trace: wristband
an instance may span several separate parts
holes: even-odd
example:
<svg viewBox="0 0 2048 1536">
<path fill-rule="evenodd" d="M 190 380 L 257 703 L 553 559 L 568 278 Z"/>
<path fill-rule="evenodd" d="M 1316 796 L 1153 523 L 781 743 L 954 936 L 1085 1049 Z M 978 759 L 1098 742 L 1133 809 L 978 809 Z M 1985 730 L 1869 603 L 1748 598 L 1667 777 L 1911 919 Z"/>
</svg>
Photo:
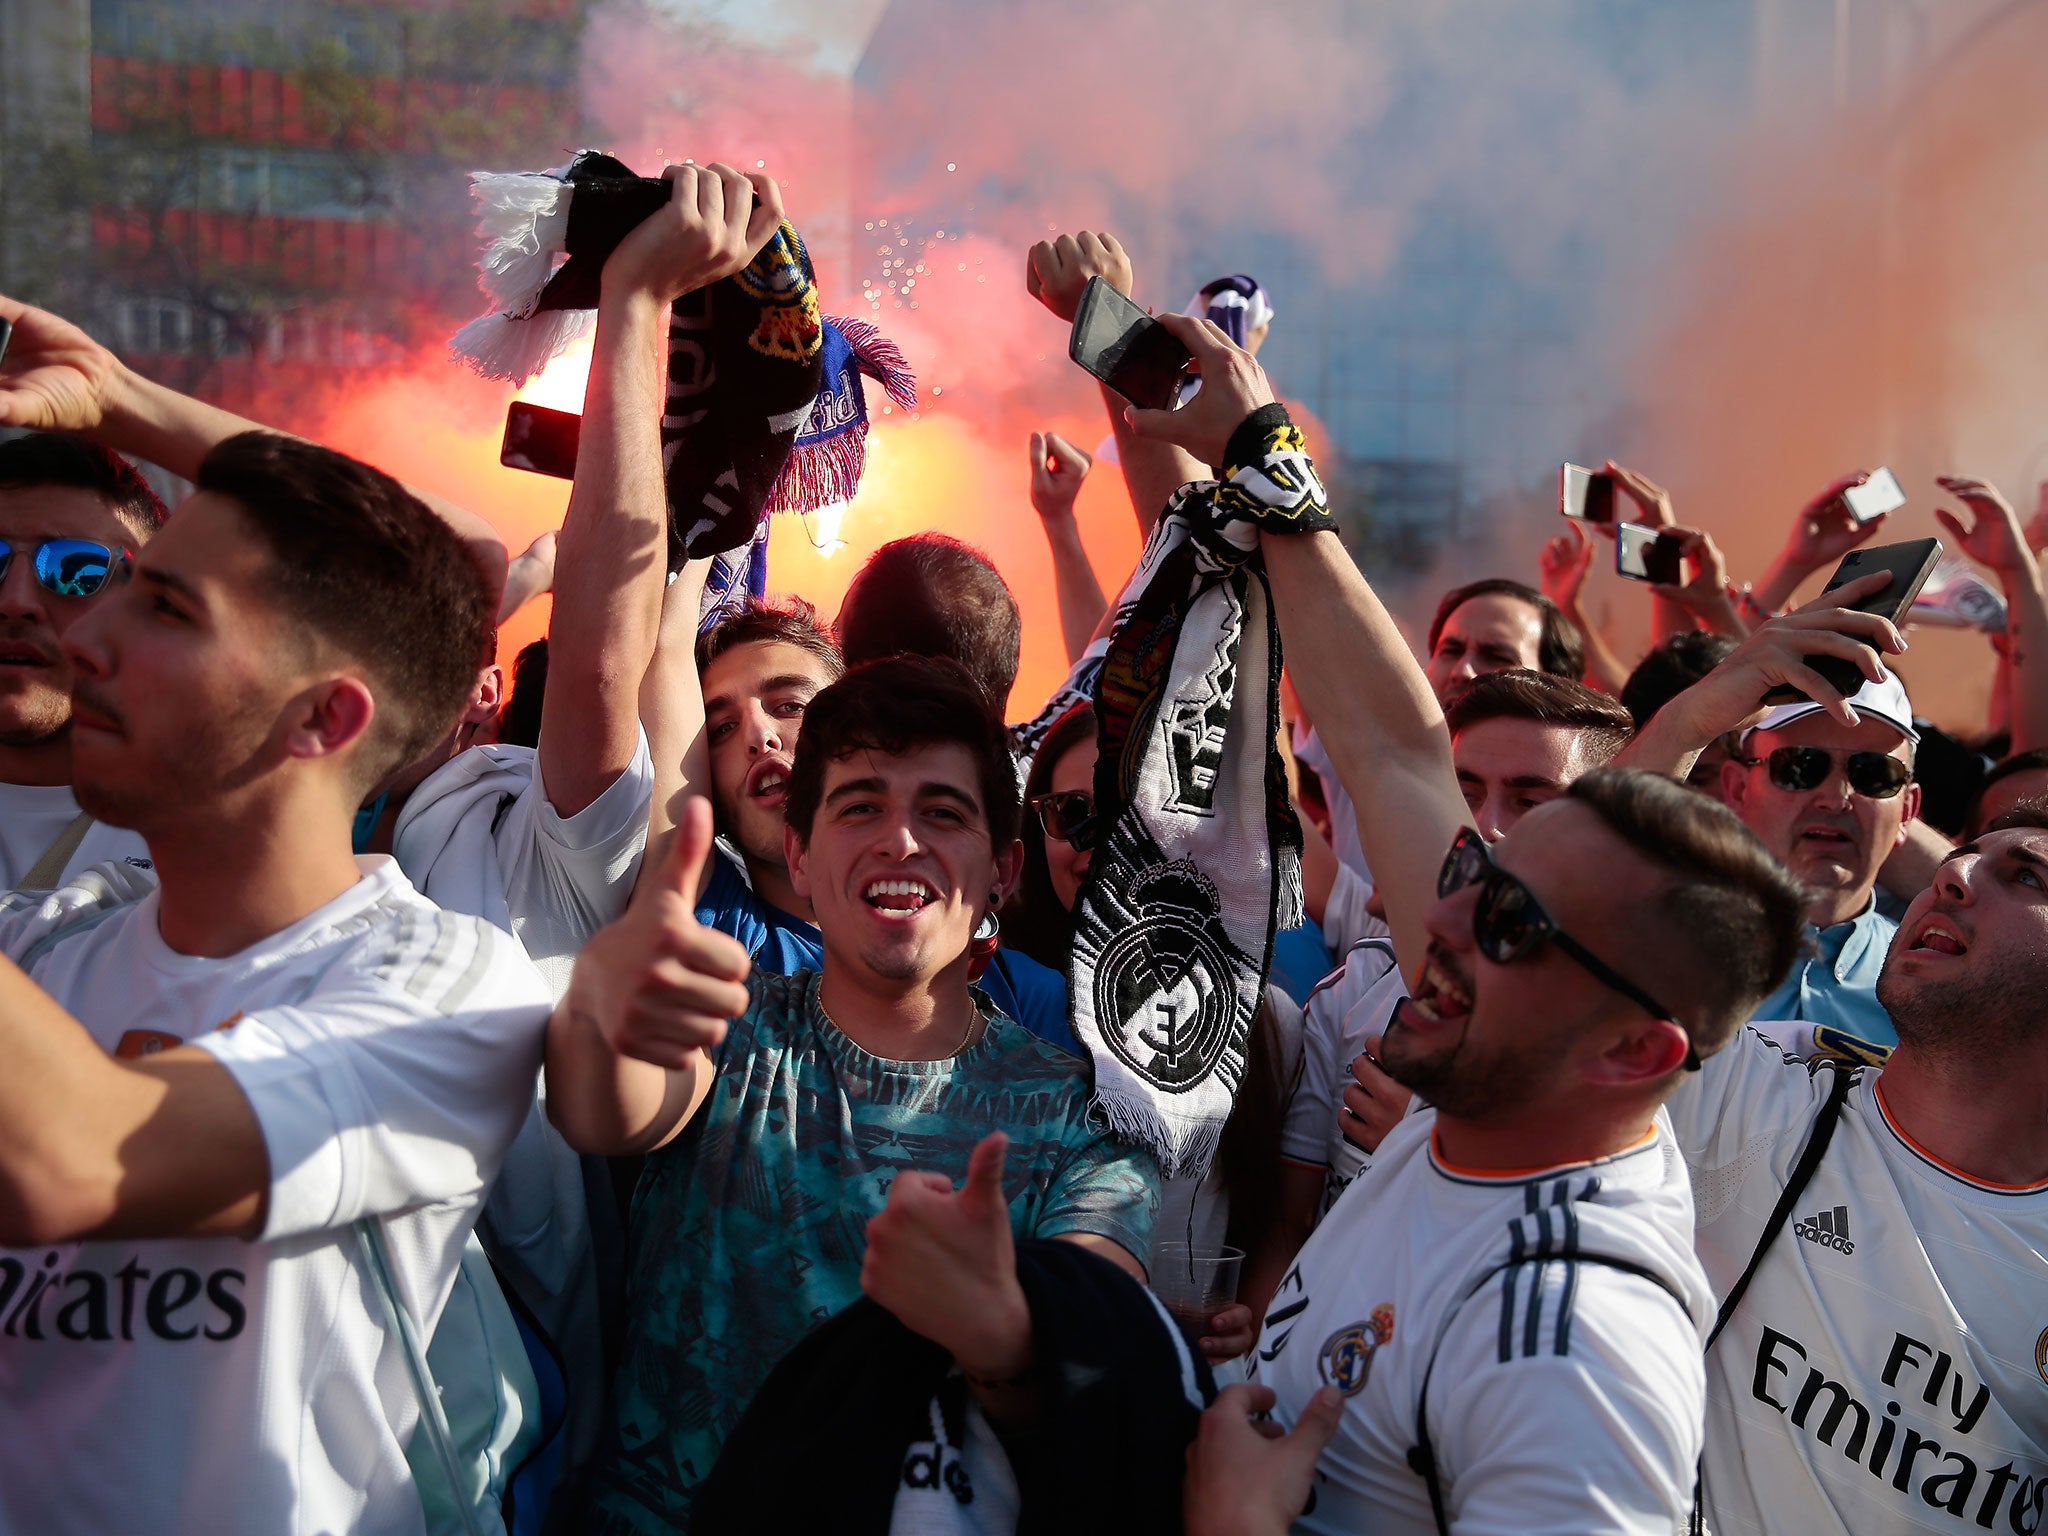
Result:
<svg viewBox="0 0 2048 1536">
<path fill-rule="evenodd" d="M 1291 418 L 1284 405 L 1276 401 L 1253 410 L 1231 434 L 1225 449 L 1221 478 L 1229 480 L 1235 468 L 1258 463 L 1270 450 L 1270 441 L 1275 429 L 1292 427 Z"/>
</svg>

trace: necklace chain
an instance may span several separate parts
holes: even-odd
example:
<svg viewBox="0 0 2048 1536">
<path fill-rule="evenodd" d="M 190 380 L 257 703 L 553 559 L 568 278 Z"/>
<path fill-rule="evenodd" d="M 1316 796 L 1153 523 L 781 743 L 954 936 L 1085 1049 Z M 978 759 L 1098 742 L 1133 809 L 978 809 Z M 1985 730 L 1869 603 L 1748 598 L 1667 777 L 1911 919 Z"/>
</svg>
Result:
<svg viewBox="0 0 2048 1536">
<path fill-rule="evenodd" d="M 970 995 L 967 1024 L 959 1043 L 952 1052 L 942 1059 L 949 1060 L 964 1054 L 972 1042 L 977 1026 L 983 1019 L 979 1007 Z M 816 1005 L 821 1016 L 842 1034 L 848 1034 L 823 1005 L 821 990 Z"/>
</svg>

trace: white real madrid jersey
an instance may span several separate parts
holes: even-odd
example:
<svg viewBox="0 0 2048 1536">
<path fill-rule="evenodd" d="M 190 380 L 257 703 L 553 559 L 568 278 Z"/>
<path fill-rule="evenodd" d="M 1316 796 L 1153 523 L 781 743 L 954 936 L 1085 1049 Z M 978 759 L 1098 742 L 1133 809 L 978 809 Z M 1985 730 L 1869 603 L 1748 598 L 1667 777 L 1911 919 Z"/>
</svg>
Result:
<svg viewBox="0 0 2048 1536">
<path fill-rule="evenodd" d="M 1429 1425 L 1452 1530 L 1462 1533 L 1641 1533 L 1667 1536 L 1685 1519 L 1694 1491 L 1704 1389 L 1701 1345 L 1714 1305 L 1691 1249 L 1692 1206 L 1683 1166 L 1661 1127 L 1621 1154 L 1593 1163 L 1499 1175 L 1448 1165 L 1434 1147 L 1435 1113 L 1427 1110 L 1399 1124 L 1311 1237 L 1271 1301 L 1255 1353 L 1254 1377 L 1276 1391 L 1275 1417 L 1290 1426 L 1318 1387 L 1335 1384 L 1347 1397 L 1340 1428 L 1319 1462 L 1311 1505 L 1294 1529 L 1322 1533 L 1433 1533 L 1435 1527 L 1425 1483 L 1409 1463 L 1425 1369 L 1437 1354 L 1429 1385 Z M 1592 1261 L 1593 1254 L 1641 1268 L 1659 1280 Z"/>
<path fill-rule="evenodd" d="M 1710 1355 L 1705 1504 L 1715 1533 L 2036 1532 L 2048 1505 L 2048 1185 L 2014 1189 L 1973 1180 L 1918 1148 L 1887 1112 L 1881 1074 L 1864 1069 L 1848 1092 L 1831 1145 Z M 1833 1068 L 1811 1071 L 1748 1029 L 1670 1100 L 1669 1114 L 1696 1188 L 1699 1256 L 1717 1289 L 1727 1289 L 1747 1265 L 1829 1088 Z"/>
<path fill-rule="evenodd" d="M 398 1293 L 425 1336 L 433 1333 L 482 1198 L 531 1102 L 549 1003 L 543 980 L 509 936 L 478 919 L 440 911 L 415 892 L 389 858 L 361 858 L 362 879 L 331 902 L 239 954 L 212 960 L 171 951 L 158 932 L 159 895 L 113 865 L 45 897 L 0 900 L 0 947 L 111 1053 L 128 1058 L 191 1044 L 215 1056 L 246 1095 L 263 1132 L 272 1176 L 262 1236 L 91 1240 L 0 1250 L 0 1536 L 82 1536 L 145 1531 L 173 1536 L 416 1536 L 424 1519 L 404 1454 L 419 1415 L 399 1350 L 381 1315 L 351 1223 L 379 1221 Z"/>
</svg>

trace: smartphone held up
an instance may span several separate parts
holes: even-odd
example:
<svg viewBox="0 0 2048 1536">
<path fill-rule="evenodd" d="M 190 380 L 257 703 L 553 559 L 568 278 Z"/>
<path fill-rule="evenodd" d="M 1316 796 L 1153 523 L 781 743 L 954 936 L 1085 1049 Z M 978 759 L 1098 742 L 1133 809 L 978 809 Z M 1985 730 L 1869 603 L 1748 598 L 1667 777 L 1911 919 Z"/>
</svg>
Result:
<svg viewBox="0 0 2048 1536">
<path fill-rule="evenodd" d="M 581 415 L 516 400 L 508 407 L 500 461 L 504 466 L 565 479 L 574 480 L 580 435 Z"/>
<path fill-rule="evenodd" d="M 1616 572 L 1625 578 L 1662 585 L 1680 585 L 1684 580 L 1683 537 L 1671 530 L 1635 523 L 1623 523 L 1615 526 L 1616 542 Z"/>
<path fill-rule="evenodd" d="M 1880 616 L 1901 627 L 1916 596 L 1932 574 L 1944 550 L 1940 540 L 1932 537 L 1851 551 L 1836 568 L 1821 595 L 1883 571 L 1891 580 L 1874 592 L 1846 606 L 1852 611 Z M 1863 674 L 1852 660 L 1836 656 L 1806 655 L 1804 662 L 1843 697 L 1853 696 L 1862 685 Z M 1764 703 L 1778 703 L 1804 698 L 1805 693 L 1789 685 L 1781 685 L 1764 694 Z"/>
<path fill-rule="evenodd" d="M 1070 343 L 1070 358 L 1139 409 L 1174 409 L 1193 359 L 1186 346 L 1164 326 L 1099 276 L 1090 277 L 1077 307 Z"/>
<path fill-rule="evenodd" d="M 1613 475 L 1603 470 L 1595 470 L 1567 462 L 1561 466 L 1559 481 L 1559 511 L 1566 517 L 1592 524 L 1611 526 L 1615 523 L 1615 481 Z"/>
<path fill-rule="evenodd" d="M 1904 505 L 1907 498 L 1894 473 L 1888 467 L 1880 467 L 1858 483 L 1847 487 L 1841 494 L 1841 503 L 1852 519 L 1860 526 Z"/>
</svg>

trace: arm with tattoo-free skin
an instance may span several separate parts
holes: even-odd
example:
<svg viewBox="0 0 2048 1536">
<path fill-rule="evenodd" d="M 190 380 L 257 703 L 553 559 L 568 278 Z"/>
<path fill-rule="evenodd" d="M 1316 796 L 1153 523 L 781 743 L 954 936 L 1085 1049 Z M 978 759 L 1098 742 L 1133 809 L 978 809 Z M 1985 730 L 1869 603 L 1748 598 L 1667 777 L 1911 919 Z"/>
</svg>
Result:
<svg viewBox="0 0 2048 1536">
<path fill-rule="evenodd" d="M 180 393 L 136 373 L 78 327 L 56 315 L 0 295 L 0 316 L 15 326 L 0 373 L 0 426 L 79 433 L 113 450 L 157 465 L 190 481 L 214 446 L 245 431 L 273 429 Z M 429 491 L 406 487 L 461 536 L 477 556 L 494 594 L 502 591 L 508 567 L 507 551 L 494 529 L 483 518 Z"/>
<path fill-rule="evenodd" d="M 1427 945 L 1421 921 L 1435 894 L 1436 876 L 1455 833 L 1472 822 L 1456 778 L 1441 707 L 1394 621 L 1332 531 L 1261 534 L 1261 548 L 1293 685 L 1358 812 L 1361 836 L 1404 969 L 1412 975 Z M 1170 315 L 1160 320 L 1193 351 L 1205 382 L 1202 391 L 1178 411 L 1133 411 L 1132 423 L 1141 436 L 1173 442 L 1220 469 L 1231 436 L 1252 412 L 1275 401 L 1269 381 L 1253 357 L 1206 320 Z"/>
</svg>

